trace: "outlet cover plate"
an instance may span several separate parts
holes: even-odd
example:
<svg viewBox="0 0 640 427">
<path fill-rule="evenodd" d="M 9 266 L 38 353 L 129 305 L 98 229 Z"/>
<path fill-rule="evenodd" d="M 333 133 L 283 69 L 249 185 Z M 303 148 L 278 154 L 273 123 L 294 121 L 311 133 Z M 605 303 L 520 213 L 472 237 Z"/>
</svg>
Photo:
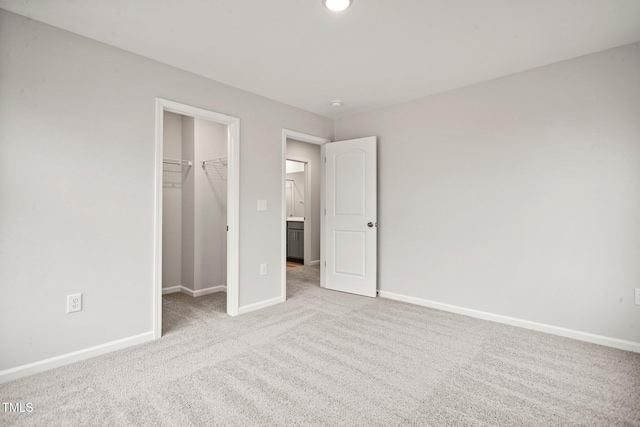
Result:
<svg viewBox="0 0 640 427">
<path fill-rule="evenodd" d="M 640 305 L 640 288 L 635 288 L 635 303 L 636 305 Z"/>
<path fill-rule="evenodd" d="M 82 293 L 77 293 L 79 294 L 72 294 L 67 296 L 67 313 L 77 312 L 82 310 Z"/>
</svg>

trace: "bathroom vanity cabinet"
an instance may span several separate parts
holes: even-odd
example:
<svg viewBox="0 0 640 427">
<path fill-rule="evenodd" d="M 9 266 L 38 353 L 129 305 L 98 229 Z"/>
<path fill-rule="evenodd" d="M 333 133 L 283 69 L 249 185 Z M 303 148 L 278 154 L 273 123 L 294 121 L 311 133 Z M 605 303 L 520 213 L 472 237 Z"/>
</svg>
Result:
<svg viewBox="0 0 640 427">
<path fill-rule="evenodd" d="M 297 262 L 304 263 L 304 222 L 300 221 L 287 221 L 287 260 Z"/>
</svg>

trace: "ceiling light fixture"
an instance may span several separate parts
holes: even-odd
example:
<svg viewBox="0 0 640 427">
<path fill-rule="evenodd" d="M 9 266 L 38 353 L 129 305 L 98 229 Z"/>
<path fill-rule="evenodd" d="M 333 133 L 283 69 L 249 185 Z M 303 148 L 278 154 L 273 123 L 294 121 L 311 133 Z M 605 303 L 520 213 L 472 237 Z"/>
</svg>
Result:
<svg viewBox="0 0 640 427">
<path fill-rule="evenodd" d="M 330 10 L 336 12 L 342 11 L 346 9 L 351 5 L 352 1 L 353 0 L 323 0 L 324 5 Z"/>
<path fill-rule="evenodd" d="M 343 102 L 339 100 L 334 100 L 330 102 L 333 107 L 339 107 L 343 106 Z"/>
</svg>

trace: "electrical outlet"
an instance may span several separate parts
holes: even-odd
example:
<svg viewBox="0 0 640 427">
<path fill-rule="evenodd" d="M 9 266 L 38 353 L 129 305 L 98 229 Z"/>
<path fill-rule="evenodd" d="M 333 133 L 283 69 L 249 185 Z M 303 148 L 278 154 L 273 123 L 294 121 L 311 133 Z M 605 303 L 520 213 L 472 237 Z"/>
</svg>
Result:
<svg viewBox="0 0 640 427">
<path fill-rule="evenodd" d="M 260 265 L 260 275 L 267 275 L 267 264 L 265 263 Z"/>
<path fill-rule="evenodd" d="M 635 303 L 636 305 L 640 305 L 640 288 L 635 288 Z"/>
<path fill-rule="evenodd" d="M 82 310 L 82 293 L 78 293 L 78 294 L 67 295 L 67 313 L 77 312 Z"/>
</svg>

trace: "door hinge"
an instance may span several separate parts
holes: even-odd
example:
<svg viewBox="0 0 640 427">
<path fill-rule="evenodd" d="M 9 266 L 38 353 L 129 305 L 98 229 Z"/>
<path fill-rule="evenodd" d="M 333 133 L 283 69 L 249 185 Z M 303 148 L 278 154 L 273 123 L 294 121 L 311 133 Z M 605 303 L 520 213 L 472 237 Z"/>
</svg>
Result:
<svg viewBox="0 0 640 427">
<path fill-rule="evenodd" d="M 324 161 L 325 165 L 327 161 L 325 160 L 327 160 L 325 156 Z"/>
<path fill-rule="evenodd" d="M 229 226 L 226 226 L 226 230 L 229 231 Z"/>
<path fill-rule="evenodd" d="M 327 265 L 327 264 L 326 260 L 324 263 L 325 269 Z"/>
</svg>

